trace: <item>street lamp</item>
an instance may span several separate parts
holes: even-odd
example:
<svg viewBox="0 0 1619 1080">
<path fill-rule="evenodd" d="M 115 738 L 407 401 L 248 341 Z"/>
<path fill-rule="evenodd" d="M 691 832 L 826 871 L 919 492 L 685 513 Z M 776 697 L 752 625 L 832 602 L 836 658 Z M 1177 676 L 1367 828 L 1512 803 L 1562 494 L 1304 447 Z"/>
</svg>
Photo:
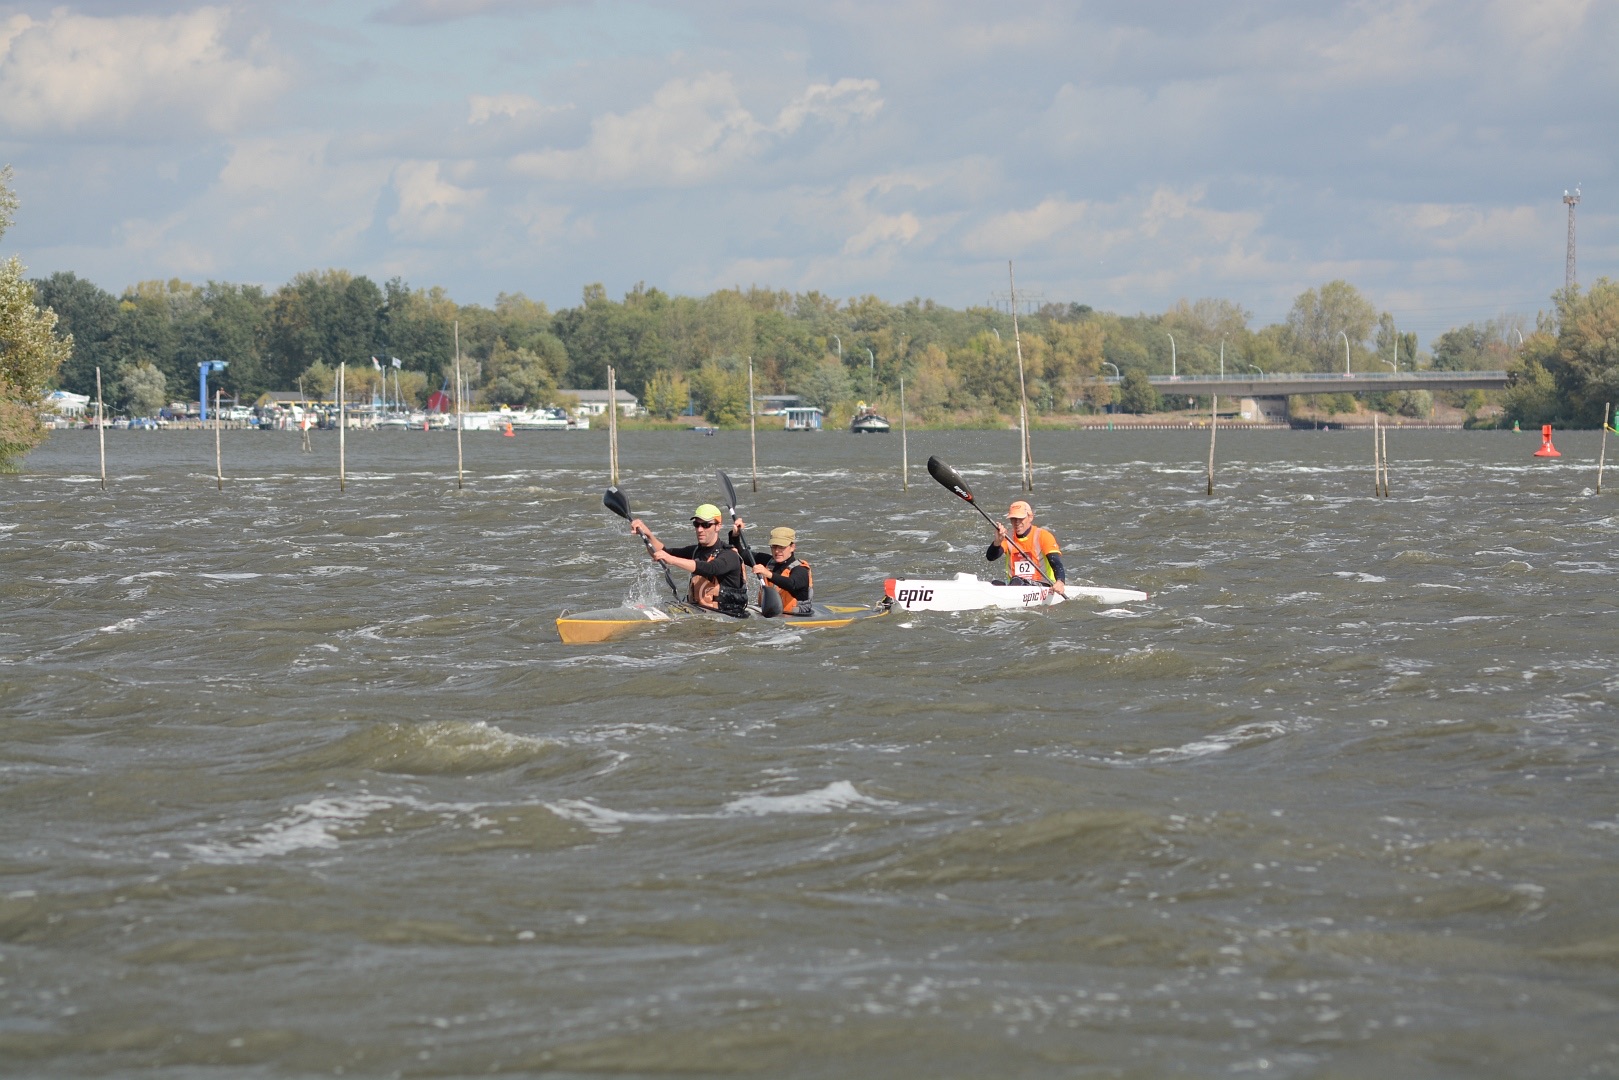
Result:
<svg viewBox="0 0 1619 1080">
<path fill-rule="evenodd" d="M 1219 374 L 1222 381 L 1224 376 L 1223 364 L 1225 338 L 1223 334 L 1221 341 L 1220 352 L 1220 361 Z"/>
<path fill-rule="evenodd" d="M 843 353 L 840 337 L 834 333 L 833 336 L 837 346 L 837 353 L 841 364 Z"/>
<path fill-rule="evenodd" d="M 1251 367 L 1263 378 L 1265 374 L 1264 371 L 1257 365 L 1251 363 L 1245 365 Z"/>
<path fill-rule="evenodd" d="M 1337 335 L 1344 339 L 1345 349 L 1345 377 L 1351 377 L 1350 364 L 1350 347 L 1347 335 L 1344 331 L 1340 330 Z"/>
<path fill-rule="evenodd" d="M 869 364 L 868 395 L 874 395 L 874 355 L 871 349 L 867 346 L 866 351 L 868 352 Z"/>
<path fill-rule="evenodd" d="M 1122 380 L 1122 374 L 1117 366 L 1110 362 L 1104 360 L 1102 363 L 1106 366 L 1112 368 L 1116 377 Z"/>
<path fill-rule="evenodd" d="M 1177 362 L 1176 349 L 1176 344 L 1172 334 L 1165 332 L 1171 342 L 1172 350 L 1172 365 L 1171 380 L 1179 379 L 1176 369 Z"/>
</svg>

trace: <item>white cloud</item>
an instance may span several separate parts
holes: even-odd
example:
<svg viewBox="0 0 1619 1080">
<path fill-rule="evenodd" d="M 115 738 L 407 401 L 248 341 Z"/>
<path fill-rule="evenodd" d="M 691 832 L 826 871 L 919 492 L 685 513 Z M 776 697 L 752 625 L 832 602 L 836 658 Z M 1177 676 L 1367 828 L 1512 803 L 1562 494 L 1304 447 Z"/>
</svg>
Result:
<svg viewBox="0 0 1619 1080">
<path fill-rule="evenodd" d="M 1029 210 L 1012 211 L 994 216 L 967 234 L 963 240 L 963 247 L 972 254 L 986 255 L 1015 254 L 1050 243 L 1058 242 L 1085 219 L 1088 208 L 1086 201 L 1072 201 L 1059 197 L 1048 197 Z"/>
<path fill-rule="evenodd" d="M 176 127 L 228 131 L 248 112 L 271 101 L 287 82 L 285 73 L 262 56 L 263 46 L 255 41 L 240 51 L 227 44 L 229 12 L 218 8 L 203 8 L 170 16 L 89 17 L 58 9 L 42 22 L 25 15 L 13 16 L 0 27 L 0 128 L 19 134 L 94 131 L 138 138 Z"/>
<path fill-rule="evenodd" d="M 300 269 L 352 258 L 359 238 L 373 226 L 380 194 L 390 178 L 393 166 L 387 161 L 335 158 L 330 135 L 311 134 L 243 139 L 233 145 L 214 185 L 198 199 L 187 219 L 174 230 L 189 235 L 206 235 L 218 247 L 237 246 L 252 252 L 256 259 L 283 259 Z"/>
<path fill-rule="evenodd" d="M 466 211 L 482 202 L 485 192 L 461 187 L 443 177 L 440 163 L 433 161 L 410 161 L 400 164 L 394 171 L 393 184 L 398 200 L 398 211 L 388 219 L 389 228 L 403 239 L 418 240 L 450 236 L 461 230 L 466 220 Z"/>
<path fill-rule="evenodd" d="M 536 151 L 516 156 L 512 166 L 519 174 L 553 180 L 624 186 L 688 186 L 711 180 L 755 157 L 783 136 L 794 133 L 812 118 L 838 123 L 873 116 L 882 106 L 875 81 L 851 79 L 809 86 L 769 123 L 760 121 L 742 104 L 730 74 L 709 72 L 692 78 L 676 78 L 659 87 L 647 104 L 622 114 L 609 113 L 594 120 L 589 140 L 581 149 Z"/>
<path fill-rule="evenodd" d="M 565 107 L 547 106 L 529 95 L 510 93 L 497 95 L 471 95 L 469 99 L 468 124 L 481 125 L 500 120 L 518 120 L 560 111 Z"/>
<path fill-rule="evenodd" d="M 1549 234 L 1547 216 L 1531 206 L 1482 207 L 1467 205 L 1427 203 L 1388 207 L 1384 218 L 1390 231 L 1407 237 L 1418 236 L 1435 252 L 1511 252 L 1532 244 Z"/>
<path fill-rule="evenodd" d="M 873 79 L 844 78 L 833 84 L 817 84 L 809 86 L 801 95 L 781 111 L 771 129 L 779 134 L 796 132 L 807 119 L 821 119 L 840 125 L 852 118 L 870 120 L 882 109 L 883 101 L 878 95 L 879 83 Z"/>
</svg>

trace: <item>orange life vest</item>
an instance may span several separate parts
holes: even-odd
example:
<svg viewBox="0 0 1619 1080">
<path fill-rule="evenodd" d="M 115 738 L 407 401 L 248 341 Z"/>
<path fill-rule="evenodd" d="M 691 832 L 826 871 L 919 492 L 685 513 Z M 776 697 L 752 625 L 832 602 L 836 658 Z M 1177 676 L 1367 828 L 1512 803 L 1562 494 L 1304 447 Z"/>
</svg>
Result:
<svg viewBox="0 0 1619 1080">
<path fill-rule="evenodd" d="M 802 603 L 784 588 L 778 585 L 772 580 L 771 587 L 775 588 L 781 597 L 783 615 L 804 614 L 811 614 L 811 601 L 813 597 L 813 574 L 809 564 L 796 557 L 796 555 L 780 568 L 784 573 L 790 573 L 796 565 L 804 567 L 809 577 L 809 590 Z M 777 572 L 773 562 L 770 565 L 773 575 Z"/>
<path fill-rule="evenodd" d="M 1060 547 L 1054 535 L 1044 527 L 1034 526 L 1026 536 L 1020 537 L 1009 531 L 1010 544 L 1002 545 L 1006 555 L 1008 580 L 1017 579 L 1028 581 L 1039 581 L 1043 575 L 1046 580 L 1054 580 L 1055 576 L 1047 555 L 1060 553 Z"/>
</svg>

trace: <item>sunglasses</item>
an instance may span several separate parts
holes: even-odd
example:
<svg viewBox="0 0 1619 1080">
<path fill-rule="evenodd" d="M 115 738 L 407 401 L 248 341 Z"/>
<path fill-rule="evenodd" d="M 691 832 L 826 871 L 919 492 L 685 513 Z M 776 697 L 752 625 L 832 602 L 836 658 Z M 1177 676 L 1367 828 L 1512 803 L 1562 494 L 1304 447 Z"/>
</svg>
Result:
<svg viewBox="0 0 1619 1080">
<path fill-rule="evenodd" d="M 691 522 L 694 528 L 700 529 L 713 527 L 716 528 L 722 523 L 718 521 L 705 521 L 693 518 Z"/>
</svg>

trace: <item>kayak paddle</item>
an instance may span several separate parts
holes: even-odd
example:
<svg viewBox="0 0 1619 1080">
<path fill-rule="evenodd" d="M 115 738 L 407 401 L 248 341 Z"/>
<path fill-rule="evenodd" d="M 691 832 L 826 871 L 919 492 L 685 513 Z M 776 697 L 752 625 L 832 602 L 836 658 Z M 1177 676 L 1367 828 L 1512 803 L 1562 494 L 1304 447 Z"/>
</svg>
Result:
<svg viewBox="0 0 1619 1080">
<path fill-rule="evenodd" d="M 603 503 L 611 511 L 627 521 L 632 519 L 632 515 L 626 494 L 618 486 L 610 486 L 604 494 Z M 678 590 L 672 578 L 667 564 L 658 564 L 662 566 L 664 576 L 676 601 L 680 600 Z M 645 535 L 641 537 L 649 555 L 653 552 L 650 540 Z"/>
<path fill-rule="evenodd" d="M 759 605 L 762 616 L 766 618 L 780 617 L 783 613 L 780 591 L 761 580 L 759 584 Z M 723 470 L 717 470 L 717 475 L 726 493 L 728 509 L 733 523 L 738 519 L 736 492 L 731 480 Z M 738 546 L 746 561 L 753 562 L 753 557 L 743 532 L 739 530 L 737 534 Z"/>
<path fill-rule="evenodd" d="M 975 500 L 972 492 L 958 472 L 953 468 L 935 456 L 930 456 L 927 465 L 930 475 L 938 482 L 960 498 L 974 507 L 992 527 L 999 527 L 999 523 L 990 517 Z M 1055 586 L 1040 568 L 1039 560 L 1033 558 L 1017 541 L 1016 537 L 1008 531 L 1008 538 L 1014 548 L 1029 561 L 1048 589 Z"/>
</svg>

